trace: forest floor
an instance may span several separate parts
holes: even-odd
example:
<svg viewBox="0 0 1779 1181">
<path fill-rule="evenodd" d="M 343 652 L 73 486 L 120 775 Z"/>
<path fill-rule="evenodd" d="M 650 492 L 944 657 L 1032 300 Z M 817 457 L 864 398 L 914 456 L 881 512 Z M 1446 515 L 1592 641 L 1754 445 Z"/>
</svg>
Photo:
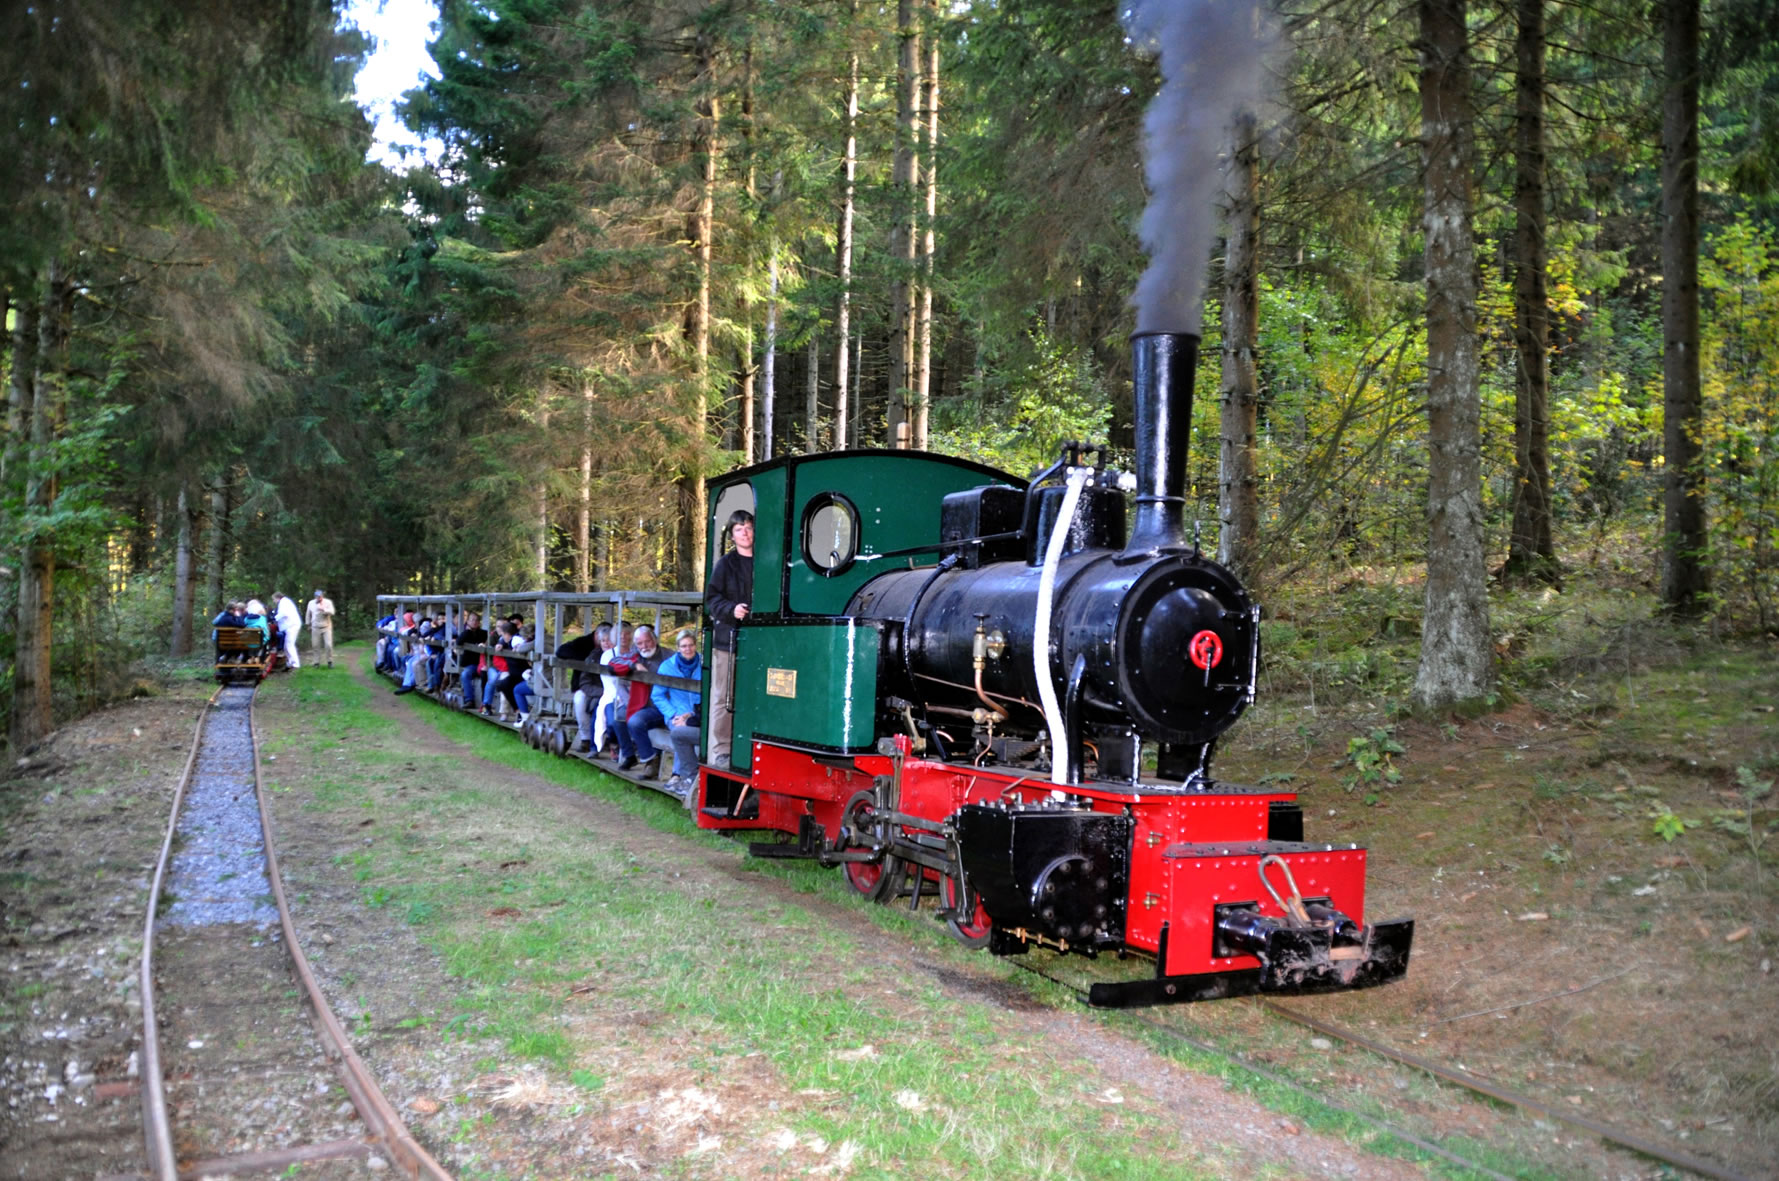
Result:
<svg viewBox="0 0 1779 1181">
<path fill-rule="evenodd" d="M 394 699 L 354 665 L 278 678 L 264 689 L 258 713 L 282 854 L 306 948 L 365 1056 L 430 1148 L 459 1176 L 1477 1176 L 1423 1146 L 1428 1143 L 1501 1176 L 1654 1178 L 1679 1174 L 1534 1112 L 1478 1100 L 1420 1072 L 1316 1036 L 1245 1000 L 1131 1014 L 1087 1012 L 1048 980 L 952 943 L 929 917 L 862 903 L 830 871 L 747 859 L 738 844 L 694 831 L 677 807 L 413 698 Z M 1368 916 L 1415 915 L 1418 935 L 1408 978 L 1381 990 L 1289 1002 L 1294 1008 L 1752 1177 L 1779 1176 L 1779 947 L 1773 793 L 1758 793 L 1779 771 L 1779 662 L 1773 647 L 1626 626 L 1580 622 L 1611 637 L 1554 642 L 1510 708 L 1445 725 L 1399 718 L 1362 684 L 1272 695 L 1230 736 L 1217 767 L 1224 779 L 1283 782 L 1301 794 L 1309 839 L 1357 841 L 1370 849 Z M 138 1106 L 130 1081 L 141 898 L 205 683 L 190 679 L 68 726 L 10 770 L 0 793 L 0 1176 L 93 1176 L 140 1170 Z M 1137 967 L 1044 955 L 1029 966 L 1074 984 Z"/>
</svg>

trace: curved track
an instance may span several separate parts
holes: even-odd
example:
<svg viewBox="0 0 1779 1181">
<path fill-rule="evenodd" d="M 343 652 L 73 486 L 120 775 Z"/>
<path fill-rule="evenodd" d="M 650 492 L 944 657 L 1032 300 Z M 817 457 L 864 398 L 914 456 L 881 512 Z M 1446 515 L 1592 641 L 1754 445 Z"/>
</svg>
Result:
<svg viewBox="0 0 1779 1181">
<path fill-rule="evenodd" d="M 222 688 L 209 701 L 198 723 L 152 879 L 139 977 L 143 1004 L 142 1085 L 144 1134 L 151 1175 L 156 1179 L 273 1171 L 306 1163 L 383 1156 L 406 1176 L 449 1181 L 449 1175 L 412 1137 L 362 1061 L 329 1006 L 297 942 L 272 841 L 253 726 L 253 688 Z M 276 1111 L 271 1125 L 259 1137 L 262 1142 L 246 1149 L 236 1142 L 253 1137 L 227 1135 L 231 1152 L 218 1152 L 219 1129 L 234 1134 L 241 1126 L 239 1111 Z M 362 1134 L 309 1139 L 342 1131 L 332 1085 L 342 1085 L 363 1125 Z M 306 1000 L 314 1030 L 293 1019 L 298 1008 L 285 1002 L 299 993 Z M 157 971 L 157 943 L 165 953 Z"/>
</svg>

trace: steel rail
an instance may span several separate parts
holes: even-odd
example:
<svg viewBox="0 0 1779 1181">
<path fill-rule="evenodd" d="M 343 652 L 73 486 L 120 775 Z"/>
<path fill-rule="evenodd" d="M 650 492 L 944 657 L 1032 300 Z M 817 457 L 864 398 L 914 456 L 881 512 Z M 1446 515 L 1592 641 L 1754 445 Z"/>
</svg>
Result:
<svg viewBox="0 0 1779 1181">
<path fill-rule="evenodd" d="M 343 1080 L 356 1109 L 397 1165 L 407 1176 L 435 1181 L 452 1181 L 451 1176 L 414 1138 L 352 1046 L 341 1023 L 331 1009 L 299 944 L 285 893 L 275 847 L 271 817 L 263 785 L 254 703 L 250 700 L 248 712 L 249 733 L 252 746 L 255 793 L 263 831 L 268 879 L 277 907 L 287 953 L 310 1002 L 312 1016 L 324 1040 L 337 1052 Z"/>
<path fill-rule="evenodd" d="M 278 911 L 285 946 L 293 971 L 304 988 L 321 1041 L 333 1051 L 344 1083 L 358 1113 L 382 1149 L 408 1177 L 430 1181 L 452 1181 L 449 1173 L 414 1139 L 353 1048 L 326 999 L 298 943 L 279 868 L 266 796 L 263 790 L 254 703 L 250 697 L 247 718 L 253 757 L 253 783 L 262 829 L 268 880 Z M 142 1087 L 145 1148 L 153 1181 L 175 1181 L 199 1174 L 190 1170 L 182 1174 L 174 1154 L 159 1047 L 159 1030 L 154 998 L 153 958 L 156 917 L 182 808 L 211 711 L 226 686 L 219 686 L 200 711 L 192 743 L 176 791 L 149 893 L 139 982 L 143 1012 Z M 275 1166 L 368 1153 L 368 1142 L 338 1141 L 264 1153 L 251 1153 L 194 1163 L 205 1175 L 264 1170 Z"/>
<path fill-rule="evenodd" d="M 158 1025 L 154 1001 L 153 970 L 154 935 L 159 902 L 185 794 L 193 772 L 209 712 L 225 686 L 218 686 L 199 713 L 192 743 L 174 795 L 169 821 L 154 871 L 147 903 L 139 984 L 143 1025 L 143 1041 L 140 1068 L 145 1144 L 150 1173 L 158 1181 L 178 1181 L 160 1059 Z"/>
</svg>

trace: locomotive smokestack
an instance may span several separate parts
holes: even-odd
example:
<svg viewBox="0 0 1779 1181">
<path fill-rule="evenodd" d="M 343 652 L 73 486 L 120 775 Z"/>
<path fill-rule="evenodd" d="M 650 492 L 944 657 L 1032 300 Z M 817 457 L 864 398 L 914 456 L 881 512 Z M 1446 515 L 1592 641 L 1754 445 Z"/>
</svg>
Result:
<svg viewBox="0 0 1779 1181">
<path fill-rule="evenodd" d="M 1169 549 L 1182 549 L 1187 545 L 1184 521 L 1186 472 L 1195 377 L 1200 337 L 1187 333 L 1139 333 L 1132 336 L 1137 495 L 1133 528 L 1123 558 L 1134 558 Z"/>
</svg>

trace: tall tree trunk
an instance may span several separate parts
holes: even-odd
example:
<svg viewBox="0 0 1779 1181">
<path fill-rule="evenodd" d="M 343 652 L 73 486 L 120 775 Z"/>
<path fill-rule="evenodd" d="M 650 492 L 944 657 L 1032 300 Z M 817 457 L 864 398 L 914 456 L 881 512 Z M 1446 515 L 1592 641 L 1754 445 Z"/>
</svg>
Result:
<svg viewBox="0 0 1779 1181">
<path fill-rule="evenodd" d="M 193 639 L 194 568 L 193 551 L 194 514 L 186 486 L 182 481 L 179 488 L 176 506 L 177 533 L 176 537 L 173 615 L 169 650 L 172 657 L 183 657 L 191 651 Z"/>
<path fill-rule="evenodd" d="M 918 106 L 921 66 L 920 37 L 915 15 L 915 0 L 898 0 L 897 14 L 898 60 L 898 111 L 892 181 L 896 211 L 890 250 L 895 275 L 891 300 L 891 372 L 888 411 L 888 444 L 896 448 L 907 448 L 912 440 L 911 403 L 915 361 L 915 299 L 916 215 L 919 180 L 918 150 L 921 131 Z"/>
<path fill-rule="evenodd" d="M 11 338 L 11 360 L 6 437 L 4 451 L 0 456 L 0 483 L 10 494 L 15 485 L 22 491 L 35 390 L 39 325 L 39 308 L 34 296 L 27 291 L 17 302 Z"/>
<path fill-rule="evenodd" d="M 208 519 L 206 589 L 204 601 L 214 614 L 222 609 L 229 547 L 229 499 L 228 474 L 226 470 L 219 474 L 208 490 Z"/>
<path fill-rule="evenodd" d="M 833 446 L 834 450 L 845 450 L 848 444 L 849 409 L 848 354 L 850 325 L 854 211 L 857 156 L 857 126 L 859 106 L 859 57 L 856 49 L 849 54 L 847 84 L 844 98 L 845 124 L 842 201 L 836 243 L 839 291 L 835 322 L 837 340 L 835 367 L 835 404 Z M 856 20 L 857 4 L 854 0 L 850 7 L 851 14 Z"/>
<path fill-rule="evenodd" d="M 700 69 L 698 84 L 704 96 L 699 102 L 695 149 L 701 166 L 700 192 L 691 235 L 697 265 L 698 287 L 691 331 L 694 356 L 693 394 L 689 417 L 695 457 L 701 457 L 706 429 L 711 331 L 712 244 L 720 106 L 715 90 L 715 51 L 707 39 L 701 35 L 698 48 Z M 707 500 L 703 473 L 693 464 L 679 479 L 679 518 L 676 536 L 677 578 L 681 587 L 703 587 L 707 530 Z"/>
<path fill-rule="evenodd" d="M 593 382 L 583 374 L 582 389 L 583 406 L 582 425 L 583 435 L 580 459 L 580 478 L 576 527 L 574 584 L 577 592 L 584 593 L 591 589 L 592 509 L 592 483 L 594 446 L 595 402 Z M 589 616 L 585 622 L 590 627 L 592 622 Z"/>
<path fill-rule="evenodd" d="M 1516 45 L 1515 334 L 1518 363 L 1515 409 L 1516 482 L 1506 575 L 1559 584 L 1560 570 L 1554 551 L 1548 450 L 1549 322 L 1547 283 L 1546 155 L 1544 117 L 1546 42 L 1544 0 L 1518 0 L 1518 29 Z"/>
<path fill-rule="evenodd" d="M 1258 123 L 1253 112 L 1238 114 L 1233 126 L 1227 188 L 1227 236 L 1222 324 L 1220 453 L 1220 508 L 1219 561 L 1246 576 L 1251 575 L 1259 528 L 1259 485 L 1256 454 L 1258 391 L 1258 240 L 1260 227 Z"/>
<path fill-rule="evenodd" d="M 759 460 L 769 460 L 773 455 L 774 420 L 776 405 L 776 355 L 777 347 L 780 273 L 776 245 L 774 241 L 768 263 L 768 300 L 762 368 L 761 447 Z"/>
<path fill-rule="evenodd" d="M 54 341 L 46 323 L 53 320 L 57 271 L 53 267 L 40 311 L 33 292 L 23 295 L 14 326 L 6 453 L 7 491 L 20 490 L 25 517 L 47 507 L 45 471 L 52 418 L 51 393 L 45 386 L 45 366 L 38 350 Z M 27 542 L 20 547 L 16 612 L 14 622 L 15 660 L 9 740 L 15 756 L 36 743 L 53 728 L 53 699 L 51 693 L 51 624 L 53 617 L 54 551 L 48 544 Z"/>
<path fill-rule="evenodd" d="M 916 383 L 913 446 L 920 450 L 928 449 L 931 399 L 933 291 L 936 217 L 938 193 L 936 171 L 938 155 L 940 50 L 936 26 L 939 18 L 939 0 L 929 0 L 926 34 L 927 65 L 922 82 L 923 104 L 926 117 L 925 137 L 927 162 L 924 172 L 924 220 L 921 235 L 920 258 L 920 294 L 918 314 L 918 370 Z"/>
<path fill-rule="evenodd" d="M 51 515 L 58 490 L 54 452 L 64 413 L 75 285 L 54 262 L 49 266 L 39 320 L 24 480 L 24 511 L 31 524 L 31 539 L 21 547 L 18 597 L 12 733 L 14 749 L 23 749 L 53 729 L 52 657 L 56 559 L 54 535 L 43 522 Z"/>
<path fill-rule="evenodd" d="M 852 437 L 855 446 L 866 446 L 866 421 L 865 400 L 863 394 L 863 348 L 864 334 L 862 330 L 854 333 L 853 378 L 853 414 Z"/>
<path fill-rule="evenodd" d="M 1662 143 L 1662 297 L 1664 336 L 1664 550 L 1662 598 L 1667 609 L 1684 616 L 1704 612 L 1708 587 L 1707 545 L 1700 438 L 1703 412 L 1699 354 L 1698 213 L 1699 0 L 1662 0 L 1665 84 Z"/>
<path fill-rule="evenodd" d="M 539 479 L 536 491 L 536 522 L 534 536 L 535 563 L 534 568 L 537 589 L 544 590 L 551 589 L 547 582 L 549 563 L 550 526 L 548 485 L 546 480 Z M 547 386 L 542 394 L 545 400 L 539 414 L 539 435 L 548 439 L 550 417 L 548 401 L 552 391 Z"/>
<path fill-rule="evenodd" d="M 1480 457 L 1480 384 L 1472 223 L 1475 168 L 1465 0 L 1419 0 L 1424 177 L 1425 276 L 1427 299 L 1429 446 L 1427 567 L 1422 648 L 1413 694 L 1417 706 L 1430 711 L 1483 700 L 1491 690 L 1493 675 L 1486 586 Z"/>
<path fill-rule="evenodd" d="M 808 344 L 805 394 L 806 454 L 813 454 L 821 450 L 820 409 L 819 402 L 819 368 L 820 364 L 819 333 L 812 330 Z"/>
<path fill-rule="evenodd" d="M 739 382 L 740 392 L 740 434 L 743 467 L 755 463 L 755 369 L 751 287 L 750 283 L 742 285 L 743 318 L 744 322 Z M 745 54 L 741 128 L 744 141 L 745 189 L 750 207 L 756 208 L 756 174 L 754 152 L 754 78 L 753 45 L 750 39 Z M 750 234 L 748 246 L 750 272 L 753 238 Z M 772 194 L 776 199 L 779 182 L 775 176 Z"/>
</svg>

